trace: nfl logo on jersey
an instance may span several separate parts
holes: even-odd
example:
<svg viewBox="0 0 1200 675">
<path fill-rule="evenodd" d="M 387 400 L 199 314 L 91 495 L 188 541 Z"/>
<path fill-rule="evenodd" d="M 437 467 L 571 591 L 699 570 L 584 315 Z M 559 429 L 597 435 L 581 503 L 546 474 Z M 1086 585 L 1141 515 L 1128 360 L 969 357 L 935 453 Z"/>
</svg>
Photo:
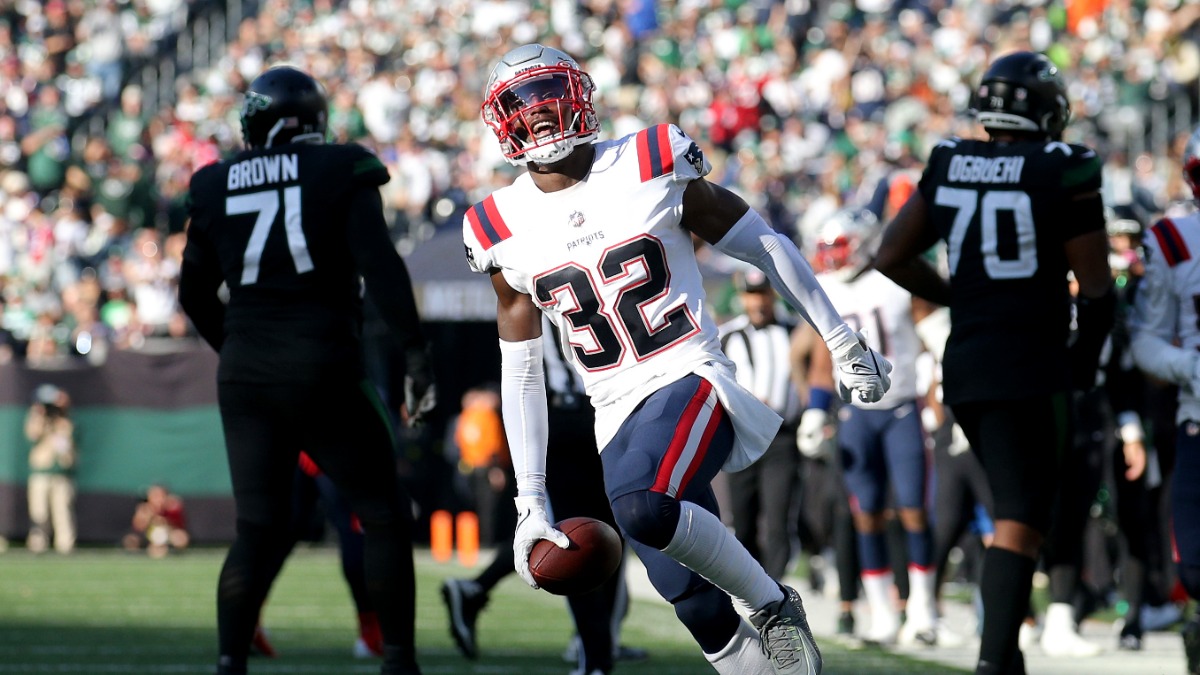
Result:
<svg viewBox="0 0 1200 675">
<path fill-rule="evenodd" d="M 585 216 L 581 212 L 576 210 L 571 213 L 568 218 L 568 221 L 571 226 L 577 228 L 582 226 L 585 221 Z"/>
</svg>

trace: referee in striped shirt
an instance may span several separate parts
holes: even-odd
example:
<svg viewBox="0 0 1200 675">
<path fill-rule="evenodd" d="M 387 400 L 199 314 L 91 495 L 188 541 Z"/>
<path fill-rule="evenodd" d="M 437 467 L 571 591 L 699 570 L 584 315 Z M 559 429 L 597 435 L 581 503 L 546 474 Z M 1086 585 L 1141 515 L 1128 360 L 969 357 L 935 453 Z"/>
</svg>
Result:
<svg viewBox="0 0 1200 675">
<path fill-rule="evenodd" d="M 734 276 L 743 313 L 720 327 L 722 350 L 736 364 L 736 380 L 783 417 L 784 423 L 762 458 L 743 471 L 727 474 L 731 496 L 731 510 L 735 535 L 773 578 L 780 580 L 786 572 L 791 553 L 791 515 L 798 496 L 800 459 L 795 446 L 796 427 L 801 410 L 799 396 L 791 380 L 789 353 L 793 323 L 777 315 L 775 293 L 769 281 L 761 271 L 752 269 Z M 764 526 L 760 536 L 760 517 Z"/>
</svg>

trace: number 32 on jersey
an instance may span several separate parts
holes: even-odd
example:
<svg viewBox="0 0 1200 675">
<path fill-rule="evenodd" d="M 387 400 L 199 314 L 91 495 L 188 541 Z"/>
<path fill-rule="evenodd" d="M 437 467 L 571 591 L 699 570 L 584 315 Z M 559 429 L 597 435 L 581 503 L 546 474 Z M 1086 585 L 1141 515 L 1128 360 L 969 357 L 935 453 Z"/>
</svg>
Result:
<svg viewBox="0 0 1200 675">
<path fill-rule="evenodd" d="M 653 236 L 643 235 L 608 249 L 602 254 L 596 271 L 573 262 L 537 276 L 533 281 L 534 299 L 542 308 L 565 307 L 561 312 L 572 328 L 572 348 L 578 362 L 589 371 L 611 368 L 622 362 L 628 343 L 637 360 L 641 361 L 700 331 L 698 323 L 684 302 L 662 313 L 660 318 L 652 323 L 646 312 L 646 306 L 669 295 L 670 275 L 662 242 Z M 587 334 L 586 345 L 577 340 Z M 599 273 L 599 285 L 593 275 L 594 271 Z M 642 274 L 634 273 L 639 266 Z"/>
</svg>

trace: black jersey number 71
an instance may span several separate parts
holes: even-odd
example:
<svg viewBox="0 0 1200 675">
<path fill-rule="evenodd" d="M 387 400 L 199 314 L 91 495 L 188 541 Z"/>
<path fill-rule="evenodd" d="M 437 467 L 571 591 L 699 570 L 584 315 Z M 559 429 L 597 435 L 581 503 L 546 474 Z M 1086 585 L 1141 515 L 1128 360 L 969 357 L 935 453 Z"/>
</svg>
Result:
<svg viewBox="0 0 1200 675">
<path fill-rule="evenodd" d="M 292 186 L 281 189 L 273 189 L 227 197 L 225 207 L 227 217 L 254 213 L 256 217 L 243 257 L 243 265 L 240 286 L 254 285 L 258 280 L 262 258 L 271 229 L 279 219 L 281 203 L 284 228 L 288 246 L 297 274 L 313 271 L 313 264 L 302 227 L 301 214 L 301 186 Z"/>
</svg>

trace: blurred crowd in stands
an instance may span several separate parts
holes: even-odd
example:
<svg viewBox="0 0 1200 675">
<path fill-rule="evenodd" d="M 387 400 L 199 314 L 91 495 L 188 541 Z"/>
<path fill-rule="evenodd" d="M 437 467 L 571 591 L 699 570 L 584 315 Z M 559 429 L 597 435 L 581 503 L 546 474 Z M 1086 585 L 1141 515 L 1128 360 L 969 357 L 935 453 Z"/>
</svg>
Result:
<svg viewBox="0 0 1200 675">
<path fill-rule="evenodd" d="M 964 115 L 974 83 L 991 56 L 1016 47 L 1045 51 L 1062 66 L 1070 84 L 1074 119 L 1068 137 L 1098 147 L 1107 158 L 1106 199 L 1142 223 L 1187 194 L 1178 176 L 1179 153 L 1195 118 L 1200 58 L 1193 23 L 1200 6 L 1172 0 L 1075 0 L 1069 3 L 918 0 L 393 0 L 220 2 L 211 0 L 0 0 L 0 357 L 49 364 L 74 357 L 102 359 L 107 349 L 139 347 L 149 338 L 189 334 L 175 300 L 189 177 L 196 168 L 239 149 L 240 91 L 267 65 L 287 61 L 308 70 L 329 87 L 332 136 L 369 145 L 383 158 L 394 178 L 383 190 L 400 250 L 409 254 L 442 228 L 457 232 L 463 208 L 515 177 L 477 112 L 492 59 L 515 44 L 539 40 L 573 53 L 598 84 L 597 107 L 607 135 L 619 136 L 661 121 L 676 122 L 704 145 L 718 181 L 743 195 L 778 228 L 801 241 L 839 207 L 868 207 L 884 217 L 906 196 L 932 143 L 951 133 L 973 133 Z M 206 46 L 216 30 L 218 49 Z"/>
</svg>

